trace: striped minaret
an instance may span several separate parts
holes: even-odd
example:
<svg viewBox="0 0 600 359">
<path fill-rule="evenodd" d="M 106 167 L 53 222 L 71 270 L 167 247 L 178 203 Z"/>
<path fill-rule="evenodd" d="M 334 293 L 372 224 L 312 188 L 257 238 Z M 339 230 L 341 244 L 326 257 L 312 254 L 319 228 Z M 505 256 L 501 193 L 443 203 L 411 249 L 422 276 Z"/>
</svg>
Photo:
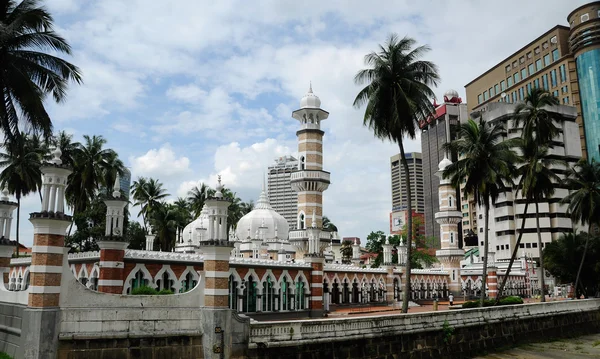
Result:
<svg viewBox="0 0 600 359">
<path fill-rule="evenodd" d="M 439 169 L 436 175 L 440 177 L 439 192 L 439 210 L 435 215 L 436 220 L 440 226 L 441 249 L 436 251 L 436 256 L 443 266 L 448 272 L 449 276 L 449 289 L 454 295 L 458 295 L 461 291 L 460 272 L 460 262 L 464 257 L 464 250 L 459 248 L 459 242 L 458 237 L 459 233 L 458 224 L 461 220 L 462 214 L 458 209 L 456 194 L 456 190 L 452 185 L 450 179 L 443 177 L 443 172 L 452 162 L 445 156 L 439 165 Z"/>
<path fill-rule="evenodd" d="M 124 211 L 128 202 L 122 194 L 120 188 L 119 177 L 117 176 L 112 194 L 104 202 L 107 208 L 106 217 L 106 228 L 103 240 L 96 242 L 100 248 L 100 258 L 99 265 L 100 269 L 98 285 L 98 291 L 106 293 L 121 294 L 123 290 L 124 270 L 124 262 L 125 250 L 129 244 L 124 239 L 123 233 Z"/>
<path fill-rule="evenodd" d="M 392 251 L 393 245 L 389 241 L 389 237 L 387 237 L 385 242 L 383 245 L 383 266 L 386 270 L 387 273 L 385 283 L 386 281 L 386 301 L 390 303 L 394 302 L 394 266 L 392 262 Z"/>
<path fill-rule="evenodd" d="M 208 216 L 207 234 L 203 241 L 200 242 L 200 246 L 204 259 L 204 275 L 205 279 L 204 300 L 205 307 L 214 308 L 228 308 L 229 268 L 229 260 L 235 243 L 228 241 L 227 226 L 227 212 L 228 207 L 231 203 L 228 199 L 224 198 L 221 190 L 223 189 L 220 176 L 214 197 L 207 199 L 204 206 L 207 210 Z"/>
<path fill-rule="evenodd" d="M 66 231 L 71 222 L 71 217 L 64 214 L 64 208 L 65 190 L 68 176 L 72 173 L 71 169 L 63 165 L 60 157 L 63 153 L 57 148 L 53 153 L 54 158 L 40 168 L 43 176 L 42 183 L 42 208 L 41 212 L 30 213 L 30 220 L 34 228 L 34 239 L 30 272 L 31 276 L 28 303 L 28 307 L 39 308 L 51 308 L 59 306 L 61 284 L 63 269 L 63 258 L 66 253 L 64 242 Z"/>
<path fill-rule="evenodd" d="M 8 281 L 10 269 L 10 263 L 12 255 L 15 250 L 15 246 L 16 242 L 10 240 L 11 229 L 11 225 L 14 211 L 17 207 L 17 203 L 9 200 L 8 194 L 9 194 L 8 190 L 5 187 L 2 192 L 2 196 L 0 199 L 0 275 L 3 275 L 4 283 L 8 285 Z"/>
<path fill-rule="evenodd" d="M 298 140 L 298 169 L 290 175 L 291 187 L 298 193 L 297 216 L 297 231 L 293 231 L 290 235 L 290 240 L 297 248 L 296 259 L 301 258 L 308 250 L 308 234 L 305 230 L 310 226 L 309 219 L 314 212 L 317 228 L 322 228 L 323 209 L 322 204 L 322 194 L 328 187 L 330 183 L 330 173 L 323 170 L 323 137 L 324 133 L 320 128 L 321 121 L 328 119 L 329 113 L 320 108 L 321 102 L 319 98 L 313 94 L 311 85 L 308 92 L 301 100 L 300 108 L 292 113 L 292 117 L 300 122 L 300 128 L 296 133 Z"/>
<path fill-rule="evenodd" d="M 488 295 L 489 299 L 493 299 L 497 298 L 498 293 L 497 286 L 498 288 L 497 267 L 495 260 L 495 252 L 489 252 L 488 255 L 487 279 Z"/>
</svg>

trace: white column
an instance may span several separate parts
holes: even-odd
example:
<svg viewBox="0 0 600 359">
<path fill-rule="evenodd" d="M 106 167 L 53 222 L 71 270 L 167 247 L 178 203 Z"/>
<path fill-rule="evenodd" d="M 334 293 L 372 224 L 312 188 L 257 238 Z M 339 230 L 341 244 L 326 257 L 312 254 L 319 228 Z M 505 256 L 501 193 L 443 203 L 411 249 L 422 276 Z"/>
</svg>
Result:
<svg viewBox="0 0 600 359">
<path fill-rule="evenodd" d="M 9 213 L 9 217 L 5 219 L 5 229 L 4 233 L 6 238 L 9 238 L 11 233 L 12 215 L 12 213 Z"/>
<path fill-rule="evenodd" d="M 50 185 L 50 196 L 48 210 L 50 212 L 54 212 L 55 210 L 56 191 L 56 189 L 57 189 L 55 185 Z"/>
<path fill-rule="evenodd" d="M 64 193 L 65 187 L 61 185 L 60 185 L 57 190 L 57 202 L 56 207 L 57 207 L 56 211 L 64 213 Z"/>
<path fill-rule="evenodd" d="M 227 216 L 225 215 L 222 216 L 221 227 L 221 238 L 219 239 L 226 240 L 227 238 Z"/>
<path fill-rule="evenodd" d="M 10 233 L 9 231 L 5 231 L 5 226 L 7 218 L 1 217 L 0 218 L 0 237 L 5 236 L 7 239 L 10 235 Z"/>
<path fill-rule="evenodd" d="M 43 192 L 44 190 L 42 201 L 42 211 L 48 211 L 49 200 L 50 186 L 50 185 L 46 183 L 46 184 L 43 185 Z"/>
</svg>

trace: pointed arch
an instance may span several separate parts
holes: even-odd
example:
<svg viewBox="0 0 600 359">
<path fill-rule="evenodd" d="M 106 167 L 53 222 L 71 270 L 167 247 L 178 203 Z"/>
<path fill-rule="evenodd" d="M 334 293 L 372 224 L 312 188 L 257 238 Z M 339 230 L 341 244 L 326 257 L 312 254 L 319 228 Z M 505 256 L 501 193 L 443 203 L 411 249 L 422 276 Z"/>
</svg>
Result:
<svg viewBox="0 0 600 359">
<path fill-rule="evenodd" d="M 177 293 L 181 287 L 181 283 L 179 282 L 177 277 L 169 265 L 165 264 L 156 274 L 153 281 L 154 285 L 159 291 L 165 289 L 171 290 L 175 293 Z"/>
<path fill-rule="evenodd" d="M 123 294 L 130 294 L 130 291 L 138 287 L 145 285 L 153 285 L 153 277 L 143 263 L 137 263 L 135 267 L 131 271 L 127 277 L 124 283 Z"/>
</svg>

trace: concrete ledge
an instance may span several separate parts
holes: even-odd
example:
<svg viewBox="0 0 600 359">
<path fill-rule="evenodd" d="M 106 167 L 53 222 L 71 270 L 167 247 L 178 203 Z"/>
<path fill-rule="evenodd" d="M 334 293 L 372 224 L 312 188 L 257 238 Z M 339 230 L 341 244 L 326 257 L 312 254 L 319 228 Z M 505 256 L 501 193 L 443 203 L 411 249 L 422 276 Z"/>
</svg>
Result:
<svg viewBox="0 0 600 359">
<path fill-rule="evenodd" d="M 88 334 L 84 333 L 80 334 L 59 334 L 59 340 L 83 340 L 106 339 L 115 339 L 138 338 L 144 338 L 148 337 L 148 333 L 133 333 L 111 332 L 101 332 L 103 333 Z M 199 330 L 191 330 L 189 331 L 170 331 L 167 333 L 158 333 L 152 334 L 152 337 L 157 338 L 165 338 L 181 336 L 196 337 L 201 337 L 203 333 Z"/>
</svg>

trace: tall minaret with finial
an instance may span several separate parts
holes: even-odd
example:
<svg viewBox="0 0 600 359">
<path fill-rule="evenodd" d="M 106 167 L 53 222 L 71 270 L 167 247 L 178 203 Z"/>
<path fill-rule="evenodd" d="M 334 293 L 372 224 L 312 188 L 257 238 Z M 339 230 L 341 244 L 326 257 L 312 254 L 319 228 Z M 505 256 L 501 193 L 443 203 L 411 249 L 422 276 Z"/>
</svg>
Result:
<svg viewBox="0 0 600 359">
<path fill-rule="evenodd" d="M 323 132 L 320 127 L 321 121 L 328 119 L 329 113 L 320 108 L 322 101 L 313 93 L 311 85 L 307 94 L 301 99 L 300 108 L 292 113 L 292 117 L 299 122 L 299 129 L 296 133 L 298 140 L 298 169 L 291 174 L 290 180 L 292 188 L 298 193 L 297 230 L 290 233 L 290 240 L 297 248 L 296 258 L 302 257 L 309 249 L 309 233 L 305 230 L 312 226 L 311 215 L 314 219 L 314 228 L 322 229 L 323 212 L 322 203 L 322 194 L 328 187 L 330 183 L 330 173 L 323 170 Z M 320 246 L 310 246 L 313 251 L 320 252 Z"/>
</svg>

